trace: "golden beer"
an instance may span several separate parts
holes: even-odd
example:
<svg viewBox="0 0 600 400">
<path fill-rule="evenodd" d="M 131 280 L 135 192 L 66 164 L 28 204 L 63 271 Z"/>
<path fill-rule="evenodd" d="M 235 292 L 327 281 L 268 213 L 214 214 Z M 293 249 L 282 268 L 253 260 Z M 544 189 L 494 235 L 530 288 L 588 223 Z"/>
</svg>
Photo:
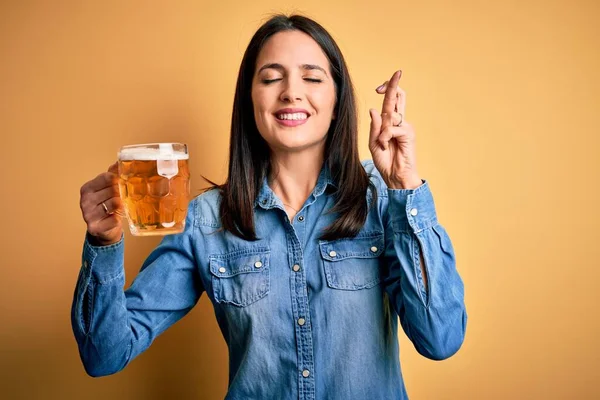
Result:
<svg viewBox="0 0 600 400">
<path fill-rule="evenodd" d="M 157 143 L 150 144 L 126 146 L 120 149 L 118 160 L 119 182 L 120 194 L 125 206 L 125 210 L 129 224 L 131 233 L 136 236 L 164 235 L 179 233 L 184 230 L 190 193 L 190 181 L 187 148 L 185 144 L 173 143 Z"/>
</svg>

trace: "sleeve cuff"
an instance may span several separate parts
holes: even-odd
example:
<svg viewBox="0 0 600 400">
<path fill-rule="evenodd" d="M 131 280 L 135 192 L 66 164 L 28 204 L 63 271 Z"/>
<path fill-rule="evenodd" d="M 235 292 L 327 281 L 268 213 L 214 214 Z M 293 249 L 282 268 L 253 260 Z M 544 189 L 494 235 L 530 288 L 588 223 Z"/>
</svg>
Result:
<svg viewBox="0 0 600 400">
<path fill-rule="evenodd" d="M 392 225 L 395 232 L 402 232 L 411 231 L 416 233 L 429 228 L 437 224 L 437 217 L 433 197 L 428 182 L 424 181 L 422 185 L 415 189 L 388 189 L 388 195 L 389 201 L 388 210 Z"/>
<path fill-rule="evenodd" d="M 124 274 L 124 239 L 123 234 L 119 242 L 106 246 L 95 246 L 90 243 L 87 233 L 86 235 L 83 253 L 83 268 L 90 270 L 93 278 L 100 284 L 105 284 L 110 282 Z"/>
</svg>

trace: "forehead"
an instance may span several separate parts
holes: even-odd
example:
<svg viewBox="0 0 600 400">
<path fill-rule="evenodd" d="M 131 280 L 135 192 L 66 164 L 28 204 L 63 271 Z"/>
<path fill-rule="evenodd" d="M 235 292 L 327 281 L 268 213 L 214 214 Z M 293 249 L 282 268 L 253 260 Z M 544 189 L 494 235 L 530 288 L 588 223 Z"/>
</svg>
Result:
<svg viewBox="0 0 600 400">
<path fill-rule="evenodd" d="M 329 71 L 329 62 L 325 54 L 317 42 L 304 32 L 294 30 L 280 32 L 269 38 L 260 51 L 258 55 L 256 64 L 257 70 L 263 65 L 269 63 L 278 63 L 287 68 L 299 67 L 304 64 L 315 64 L 320 66 Z"/>
</svg>

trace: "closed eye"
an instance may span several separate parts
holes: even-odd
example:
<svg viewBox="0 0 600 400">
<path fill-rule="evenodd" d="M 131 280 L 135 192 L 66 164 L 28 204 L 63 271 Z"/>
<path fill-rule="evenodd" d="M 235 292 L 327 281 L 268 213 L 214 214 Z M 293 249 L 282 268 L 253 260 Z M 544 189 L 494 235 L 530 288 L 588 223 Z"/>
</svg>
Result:
<svg viewBox="0 0 600 400">
<path fill-rule="evenodd" d="M 282 80 L 282 78 L 276 78 L 274 79 L 265 79 L 261 80 L 262 83 L 267 85 Z M 322 83 L 323 81 L 322 79 L 314 78 L 304 78 L 304 80 L 313 83 Z"/>
</svg>

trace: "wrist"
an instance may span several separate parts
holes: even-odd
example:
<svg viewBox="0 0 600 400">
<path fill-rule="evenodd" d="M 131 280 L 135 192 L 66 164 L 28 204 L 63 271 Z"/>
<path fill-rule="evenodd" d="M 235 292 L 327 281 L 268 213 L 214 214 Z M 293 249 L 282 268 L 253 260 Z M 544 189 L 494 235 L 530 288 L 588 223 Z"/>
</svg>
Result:
<svg viewBox="0 0 600 400">
<path fill-rule="evenodd" d="M 423 183 L 422 179 L 416 174 L 409 176 L 405 177 L 389 178 L 386 183 L 389 189 L 396 189 L 407 190 L 415 189 L 422 185 Z"/>
<path fill-rule="evenodd" d="M 87 240 L 90 245 L 94 247 L 103 247 L 112 245 L 119 242 L 121 239 L 122 235 L 122 231 L 117 235 L 114 236 L 116 237 L 105 238 L 98 236 L 93 235 L 88 232 L 87 236 Z"/>
</svg>

